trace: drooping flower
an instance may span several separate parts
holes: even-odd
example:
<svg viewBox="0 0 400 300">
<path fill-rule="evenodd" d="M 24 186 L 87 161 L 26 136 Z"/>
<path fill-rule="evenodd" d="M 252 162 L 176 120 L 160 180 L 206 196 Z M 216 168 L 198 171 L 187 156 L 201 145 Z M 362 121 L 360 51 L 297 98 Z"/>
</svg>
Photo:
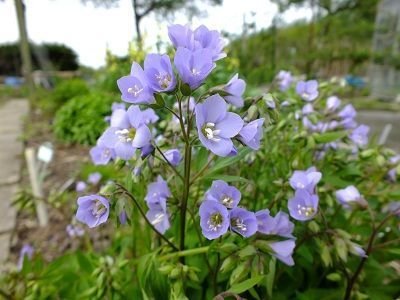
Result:
<svg viewBox="0 0 400 300">
<path fill-rule="evenodd" d="M 175 24 L 168 27 L 168 34 L 171 41 L 176 49 L 180 47 L 187 48 L 191 50 L 195 49 L 194 48 L 194 34 L 190 27 L 186 25 Z"/>
<path fill-rule="evenodd" d="M 244 80 L 238 78 L 238 74 L 235 74 L 224 87 L 224 91 L 225 91 L 231 95 L 225 96 L 224 95 L 224 99 L 229 103 L 237 107 L 243 107 L 244 103 L 243 97 L 242 96 L 245 90 L 246 86 L 246 84 Z"/>
<path fill-rule="evenodd" d="M 279 85 L 279 89 L 282 91 L 286 91 L 290 86 L 293 81 L 293 76 L 292 78 L 291 72 L 283 70 L 282 70 L 277 74 L 277 78 L 276 76 Z"/>
<path fill-rule="evenodd" d="M 340 106 L 341 104 L 341 100 L 336 96 L 331 96 L 327 98 L 326 106 L 326 110 L 329 112 L 333 112 L 337 110 Z"/>
<path fill-rule="evenodd" d="M 122 210 L 118 216 L 119 221 L 121 225 L 125 225 L 127 222 L 127 218 L 128 220 L 127 214 L 125 210 Z"/>
<path fill-rule="evenodd" d="M 211 187 L 206 193 L 205 196 L 205 200 L 216 201 L 220 203 L 229 209 L 235 208 L 238 204 L 241 198 L 241 193 L 236 187 L 228 185 L 225 181 L 221 180 L 214 180 Z"/>
<path fill-rule="evenodd" d="M 203 201 L 200 206 L 199 211 L 200 219 L 200 223 L 202 230 L 203 235 L 210 240 L 215 239 L 221 236 L 226 233 L 228 229 L 230 224 L 229 213 L 227 208 L 223 205 L 216 201 Z"/>
<path fill-rule="evenodd" d="M 117 85 L 120 90 L 121 94 L 121 99 L 126 102 L 136 104 L 150 104 L 154 102 L 153 94 L 148 82 L 146 75 L 140 65 L 135 62 L 132 65 L 130 75 L 124 76 L 117 80 Z"/>
<path fill-rule="evenodd" d="M 89 152 L 93 163 L 96 165 L 104 165 L 108 164 L 110 160 L 115 158 L 115 153 L 114 149 L 107 147 L 99 140 L 96 146 L 92 147 Z"/>
<path fill-rule="evenodd" d="M 88 182 L 94 185 L 97 185 L 101 179 L 102 177 L 102 176 L 99 172 L 96 172 L 89 174 L 88 178 Z"/>
<path fill-rule="evenodd" d="M 352 104 L 347 104 L 338 114 L 339 117 L 343 119 L 354 119 L 356 117 L 357 113 Z"/>
<path fill-rule="evenodd" d="M 175 54 L 174 63 L 179 74 L 183 82 L 189 85 L 191 89 L 195 89 L 201 85 L 202 83 L 215 67 L 215 64 L 212 59 L 212 53 L 207 49 L 201 49 L 193 51 L 187 50 L 189 49 L 179 47 Z"/>
<path fill-rule="evenodd" d="M 29 244 L 24 244 L 21 249 L 20 252 L 18 261 L 17 265 L 17 269 L 20 271 L 22 270 L 24 261 L 26 257 L 28 260 L 32 259 L 34 252 L 34 248 Z"/>
<path fill-rule="evenodd" d="M 358 256 L 359 256 L 364 258 L 369 256 L 367 254 L 366 256 L 366 251 L 359 245 L 355 243 L 351 243 L 351 247 L 349 248 L 350 252 Z"/>
<path fill-rule="evenodd" d="M 126 108 L 126 104 L 124 103 L 117 102 L 113 102 L 111 108 L 112 111 L 119 109 L 121 109 L 125 110 Z"/>
<path fill-rule="evenodd" d="M 305 189 L 312 193 L 320 180 L 322 176 L 322 174 L 321 173 L 317 171 L 315 167 L 310 167 L 310 168 L 304 171 L 298 170 L 295 171 L 289 180 L 289 182 L 292 188 L 296 190 L 299 189 Z"/>
<path fill-rule="evenodd" d="M 181 161 L 182 157 L 178 149 L 170 149 L 165 152 L 164 155 L 167 159 L 170 164 L 174 166 L 175 166 L 179 165 L 180 161 Z"/>
<path fill-rule="evenodd" d="M 181 47 L 192 51 L 202 49 L 207 49 L 211 54 L 213 61 L 216 61 L 226 56 L 226 53 L 223 52 L 224 42 L 219 32 L 215 30 L 209 30 L 206 26 L 202 25 L 193 31 L 188 25 L 182 25 L 176 24 L 168 27 L 168 34 L 171 41 L 176 49 Z"/>
<path fill-rule="evenodd" d="M 87 184 L 83 181 L 78 181 L 76 184 L 75 190 L 77 191 L 75 192 L 82 192 L 87 188 Z"/>
<path fill-rule="evenodd" d="M 257 220 L 255 215 L 254 212 L 247 211 L 246 209 L 235 207 L 230 212 L 230 226 L 231 230 L 243 236 L 244 237 L 249 237 L 256 233 L 257 231 Z"/>
<path fill-rule="evenodd" d="M 337 190 L 335 194 L 337 200 L 342 206 L 346 208 L 350 208 L 353 205 L 367 206 L 367 203 L 363 197 L 361 195 L 355 186 L 351 185 L 352 186 L 349 186 L 344 189 Z"/>
<path fill-rule="evenodd" d="M 165 212 L 166 210 L 166 202 L 167 198 L 171 197 L 171 193 L 168 187 L 168 185 L 166 181 L 160 176 L 158 176 L 157 181 L 149 184 L 147 189 L 147 193 L 145 197 L 145 200 L 147 204 L 150 209 L 154 208 L 155 209 L 159 209 L 161 206 Z"/>
<path fill-rule="evenodd" d="M 269 209 L 265 209 L 259 211 L 255 213 L 258 225 L 258 232 L 269 235 L 276 235 L 289 238 L 294 238 L 292 234 L 294 228 L 294 224 L 289 220 L 289 216 L 285 213 L 280 211 L 273 218 L 270 214 Z"/>
<path fill-rule="evenodd" d="M 203 104 L 197 104 L 195 108 L 196 118 L 196 122 L 199 138 L 202 144 L 216 155 L 222 156 L 226 156 L 231 153 L 233 146 L 232 138 L 237 135 L 243 126 L 243 121 L 239 115 L 227 111 L 227 106 L 224 100 L 218 95 L 213 95 L 205 100 Z"/>
<path fill-rule="evenodd" d="M 307 103 L 307 104 L 303 106 L 302 111 L 302 115 L 305 116 L 310 114 L 314 112 L 314 109 L 312 104 L 311 103 Z"/>
<path fill-rule="evenodd" d="M 225 57 L 226 57 L 226 53 L 223 50 L 224 42 L 220 34 L 217 30 L 209 30 L 205 25 L 200 25 L 194 32 L 194 41 L 195 49 L 208 49 L 212 53 L 212 57 L 213 61 L 216 61 Z"/>
<path fill-rule="evenodd" d="M 77 201 L 78 205 L 78 209 L 76 215 L 76 219 L 81 222 L 87 224 L 91 228 L 95 227 L 107 221 L 109 214 L 109 202 L 105 197 L 95 194 L 93 195 L 79 197 Z"/>
<path fill-rule="evenodd" d="M 84 235 L 84 229 L 81 227 L 77 225 L 68 224 L 66 228 L 66 231 L 69 237 L 73 238 L 74 237 L 80 237 Z"/>
<path fill-rule="evenodd" d="M 360 125 L 351 132 L 349 136 L 350 140 L 354 143 L 359 147 L 363 147 L 367 145 L 368 143 L 368 138 L 369 130 L 370 130 L 369 126 L 365 125 L 361 124 L 363 125 Z"/>
<path fill-rule="evenodd" d="M 296 88 L 296 92 L 303 100 L 307 101 L 311 101 L 315 100 L 318 96 L 319 95 L 318 88 L 318 82 L 315 80 L 311 80 L 307 81 L 299 81 L 297 84 Z"/>
<path fill-rule="evenodd" d="M 153 91 L 159 92 L 163 92 L 170 91 L 174 89 L 176 85 L 176 81 L 169 56 L 165 54 L 164 55 L 156 54 L 148 54 L 144 61 L 144 71 L 147 77 L 148 84 Z"/>
<path fill-rule="evenodd" d="M 289 199 L 288 203 L 288 207 L 290 215 L 293 218 L 300 221 L 306 221 L 311 219 L 315 216 L 318 211 L 318 204 L 319 200 L 317 195 L 311 194 L 308 190 L 304 189 L 297 189 L 293 198 Z"/>
<path fill-rule="evenodd" d="M 286 241 L 271 242 L 269 245 L 273 251 L 272 255 L 284 263 L 289 266 L 293 266 L 294 265 L 294 261 L 292 257 L 293 252 L 295 247 L 295 242 L 292 240 L 284 240 Z"/>
<path fill-rule="evenodd" d="M 159 119 L 158 115 L 157 115 L 153 109 L 149 108 L 145 109 L 146 110 L 141 111 L 142 115 L 142 119 L 145 124 L 151 124 L 156 123 Z"/>
<path fill-rule="evenodd" d="M 146 217 L 157 230 L 158 231 L 163 234 L 170 228 L 169 215 L 166 208 L 165 208 L 160 205 L 155 205 L 146 213 Z"/>
<path fill-rule="evenodd" d="M 264 122 L 264 118 L 262 118 L 253 121 L 243 126 L 243 127 L 240 131 L 237 137 L 239 140 L 247 146 L 254 150 L 258 150 L 260 147 L 260 141 L 263 135 L 263 132 L 262 127 Z"/>
<path fill-rule="evenodd" d="M 151 133 L 149 129 L 145 124 L 140 109 L 136 106 L 131 106 L 124 115 L 125 117 L 120 116 L 118 119 L 111 118 L 111 127 L 108 128 L 99 139 L 101 143 L 105 145 L 106 147 L 114 149 L 116 155 L 122 159 L 126 160 L 131 159 L 137 148 L 138 149 L 148 146 L 151 142 Z M 115 125 L 113 122 L 115 119 Z M 117 125 L 119 126 L 112 126 Z"/>
</svg>

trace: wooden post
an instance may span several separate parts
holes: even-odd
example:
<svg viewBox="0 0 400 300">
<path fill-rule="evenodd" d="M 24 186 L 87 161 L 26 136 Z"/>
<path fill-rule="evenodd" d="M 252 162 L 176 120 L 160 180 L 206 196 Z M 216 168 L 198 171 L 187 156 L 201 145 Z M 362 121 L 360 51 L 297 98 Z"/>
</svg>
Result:
<svg viewBox="0 0 400 300">
<path fill-rule="evenodd" d="M 25 151 L 25 156 L 27 164 L 31 185 L 33 194 L 35 198 L 35 203 L 36 211 L 40 227 L 45 227 L 48 223 L 48 216 L 47 209 L 43 200 L 44 196 L 38 172 L 36 156 L 35 155 L 35 150 L 32 148 L 27 148 Z"/>
<path fill-rule="evenodd" d="M 18 23 L 20 39 L 20 48 L 22 64 L 22 73 L 25 78 L 27 84 L 30 92 L 30 96 L 32 96 L 34 89 L 32 74 L 32 64 L 29 43 L 28 35 L 26 26 L 25 11 L 25 6 L 22 0 L 15 0 L 15 5 Z"/>
</svg>

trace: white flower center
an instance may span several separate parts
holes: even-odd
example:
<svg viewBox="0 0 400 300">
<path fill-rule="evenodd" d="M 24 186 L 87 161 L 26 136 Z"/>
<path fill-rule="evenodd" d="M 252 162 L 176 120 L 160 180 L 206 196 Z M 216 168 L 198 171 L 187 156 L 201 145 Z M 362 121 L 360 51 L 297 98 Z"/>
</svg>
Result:
<svg viewBox="0 0 400 300">
<path fill-rule="evenodd" d="M 172 80 L 171 76 L 168 74 L 160 75 L 162 74 L 157 74 L 156 77 L 157 81 L 158 79 L 159 86 L 163 89 L 164 89 L 168 88 Z"/>
<path fill-rule="evenodd" d="M 118 139 L 122 142 L 127 143 L 132 142 L 135 137 L 136 133 L 136 129 L 135 128 L 131 128 L 129 129 L 123 129 L 115 131 L 115 133 L 118 137 Z"/>
<path fill-rule="evenodd" d="M 127 92 L 135 97 L 137 97 L 143 90 L 144 89 L 135 84 L 133 87 L 128 88 Z"/>
<path fill-rule="evenodd" d="M 228 208 L 232 208 L 233 204 L 233 199 L 230 197 L 226 195 L 223 195 L 223 197 L 221 199 L 222 204 Z"/>
<path fill-rule="evenodd" d="M 245 232 L 247 231 L 247 226 L 248 225 L 244 224 L 243 219 L 239 218 L 233 218 L 231 221 L 231 225 L 240 231 Z"/>
<path fill-rule="evenodd" d="M 221 130 L 215 129 L 215 124 L 210 122 L 208 122 L 203 126 L 202 131 L 203 135 L 208 139 L 216 142 L 220 141 L 220 138 L 218 136 Z"/>
<path fill-rule="evenodd" d="M 212 214 L 209 218 L 207 222 L 207 223 L 209 230 L 213 231 L 217 231 L 222 225 L 223 221 L 223 218 L 221 214 L 217 212 L 217 213 Z"/>
<path fill-rule="evenodd" d="M 300 215 L 304 215 L 304 216 L 308 217 L 314 214 L 315 212 L 315 211 L 313 207 L 305 206 L 303 206 L 299 204 L 297 206 L 298 210 L 298 214 Z"/>
</svg>

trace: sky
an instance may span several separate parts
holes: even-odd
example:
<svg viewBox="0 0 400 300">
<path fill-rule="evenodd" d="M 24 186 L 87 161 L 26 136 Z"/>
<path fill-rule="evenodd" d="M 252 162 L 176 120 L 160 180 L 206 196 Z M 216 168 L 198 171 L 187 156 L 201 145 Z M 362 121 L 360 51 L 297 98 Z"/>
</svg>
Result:
<svg viewBox="0 0 400 300">
<path fill-rule="evenodd" d="M 133 39 L 135 34 L 133 14 L 131 0 L 120 0 L 117 7 L 109 8 L 95 7 L 91 4 L 82 4 L 80 0 L 25 0 L 26 6 L 26 16 L 29 39 L 35 43 L 50 42 L 62 43 L 72 48 L 78 55 L 80 64 L 92 67 L 104 66 L 106 49 L 117 55 L 126 55 L 129 43 Z M 207 13 L 207 18 L 194 18 L 191 23 L 195 27 L 203 23 L 211 29 L 222 30 L 233 34 L 241 32 L 244 17 L 247 21 L 255 22 L 257 29 L 268 28 L 277 12 L 277 7 L 266 0 L 224 0 L 223 6 L 214 7 L 203 6 Z M 18 40 L 18 30 L 15 9 L 13 0 L 6 0 L 0 3 L 0 44 Z M 146 45 L 153 45 L 159 36 L 164 41 L 168 40 L 167 31 L 168 21 L 158 22 L 151 15 L 143 19 L 141 26 L 145 36 Z M 292 9 L 283 14 L 283 20 L 288 23 L 300 19 L 310 19 L 311 13 L 308 9 Z M 188 20 L 183 13 L 177 13 L 174 23 L 187 24 Z"/>
</svg>

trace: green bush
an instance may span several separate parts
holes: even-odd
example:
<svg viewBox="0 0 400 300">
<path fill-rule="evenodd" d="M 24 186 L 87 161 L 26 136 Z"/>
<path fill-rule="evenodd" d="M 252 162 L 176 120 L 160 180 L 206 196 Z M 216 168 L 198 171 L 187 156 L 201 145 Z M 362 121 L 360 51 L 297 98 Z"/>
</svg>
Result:
<svg viewBox="0 0 400 300">
<path fill-rule="evenodd" d="M 97 139 L 107 126 L 104 117 L 111 114 L 111 105 L 114 100 L 114 97 L 108 94 L 98 93 L 90 93 L 92 94 L 81 95 L 74 97 L 58 110 L 56 114 L 53 127 L 56 137 L 62 141 L 70 143 L 75 143 L 87 145 L 94 145 Z"/>
</svg>

